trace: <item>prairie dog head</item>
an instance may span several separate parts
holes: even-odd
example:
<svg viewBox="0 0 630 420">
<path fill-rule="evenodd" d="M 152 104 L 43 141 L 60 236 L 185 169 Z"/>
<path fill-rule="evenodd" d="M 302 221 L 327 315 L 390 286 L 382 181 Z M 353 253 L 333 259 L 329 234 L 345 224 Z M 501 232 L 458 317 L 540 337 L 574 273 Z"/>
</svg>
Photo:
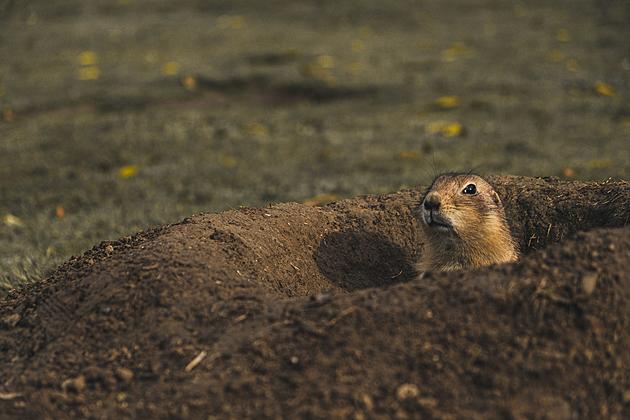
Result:
<svg viewBox="0 0 630 420">
<path fill-rule="evenodd" d="M 437 177 L 430 187 L 421 204 L 422 226 L 426 238 L 425 249 L 419 264 L 419 269 L 445 271 L 464 268 L 478 267 L 489 264 L 516 261 L 518 253 L 508 227 L 501 199 L 490 184 L 479 176 L 468 174 L 446 174 Z"/>
</svg>

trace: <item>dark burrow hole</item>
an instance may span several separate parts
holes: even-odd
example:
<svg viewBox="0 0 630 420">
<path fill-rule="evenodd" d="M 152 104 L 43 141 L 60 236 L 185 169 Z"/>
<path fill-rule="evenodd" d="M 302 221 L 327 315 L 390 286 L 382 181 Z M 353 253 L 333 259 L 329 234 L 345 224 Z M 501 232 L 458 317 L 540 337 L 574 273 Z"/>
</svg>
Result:
<svg viewBox="0 0 630 420">
<path fill-rule="evenodd" d="M 357 231 L 334 232 L 323 238 L 315 253 L 315 261 L 322 274 L 333 283 L 344 290 L 351 291 L 367 288 L 388 286 L 410 280 L 415 276 L 414 264 L 417 257 L 410 254 L 404 249 L 390 241 L 386 236 L 372 233 Z"/>
</svg>

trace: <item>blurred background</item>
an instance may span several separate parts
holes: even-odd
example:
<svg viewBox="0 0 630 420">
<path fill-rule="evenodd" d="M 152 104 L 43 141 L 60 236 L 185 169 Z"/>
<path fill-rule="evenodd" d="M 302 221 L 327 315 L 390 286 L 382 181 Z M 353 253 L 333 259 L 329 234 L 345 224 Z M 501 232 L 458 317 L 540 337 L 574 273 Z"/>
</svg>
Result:
<svg viewBox="0 0 630 420">
<path fill-rule="evenodd" d="M 315 205 L 358 194 L 382 193 L 429 182 L 438 171 L 457 170 L 581 179 L 629 178 L 630 159 L 630 2 L 623 0 L 457 0 L 267 0 L 165 1 L 149 0 L 0 0 L 0 290 L 38 279 L 61 262 L 103 240 L 112 240 L 158 224 L 175 222 L 192 213 L 294 200 Z"/>
</svg>

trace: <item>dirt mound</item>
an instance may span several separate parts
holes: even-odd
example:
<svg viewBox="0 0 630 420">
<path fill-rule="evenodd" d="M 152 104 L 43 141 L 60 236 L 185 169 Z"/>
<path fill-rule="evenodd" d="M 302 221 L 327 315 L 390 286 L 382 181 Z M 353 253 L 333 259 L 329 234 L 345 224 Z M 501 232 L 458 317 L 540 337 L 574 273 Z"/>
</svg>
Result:
<svg viewBox="0 0 630 420">
<path fill-rule="evenodd" d="M 322 208 L 291 204 L 194 216 L 179 223 L 103 244 L 64 264 L 43 282 L 14 292 L 0 302 L 0 361 L 1 365 L 0 414 L 25 418 L 80 416 L 107 417 L 238 417 L 245 416 L 356 417 L 482 417 L 502 415 L 515 418 L 630 417 L 630 277 L 627 272 L 630 255 L 630 183 L 624 182 L 587 183 L 513 177 L 493 177 L 524 255 L 521 263 L 476 271 L 433 274 L 417 281 L 412 270 L 422 241 L 413 211 L 421 197 L 419 190 L 347 200 Z"/>
</svg>

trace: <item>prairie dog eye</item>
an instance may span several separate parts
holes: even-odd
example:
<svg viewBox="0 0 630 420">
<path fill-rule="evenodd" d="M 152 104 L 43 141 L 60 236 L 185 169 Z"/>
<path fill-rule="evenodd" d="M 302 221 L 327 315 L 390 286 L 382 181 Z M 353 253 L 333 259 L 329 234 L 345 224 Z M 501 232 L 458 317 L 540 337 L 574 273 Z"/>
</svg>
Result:
<svg viewBox="0 0 630 420">
<path fill-rule="evenodd" d="M 473 195 L 477 193 L 476 185 L 471 183 L 472 184 L 468 184 L 463 190 L 462 193 L 465 194 Z"/>
</svg>

